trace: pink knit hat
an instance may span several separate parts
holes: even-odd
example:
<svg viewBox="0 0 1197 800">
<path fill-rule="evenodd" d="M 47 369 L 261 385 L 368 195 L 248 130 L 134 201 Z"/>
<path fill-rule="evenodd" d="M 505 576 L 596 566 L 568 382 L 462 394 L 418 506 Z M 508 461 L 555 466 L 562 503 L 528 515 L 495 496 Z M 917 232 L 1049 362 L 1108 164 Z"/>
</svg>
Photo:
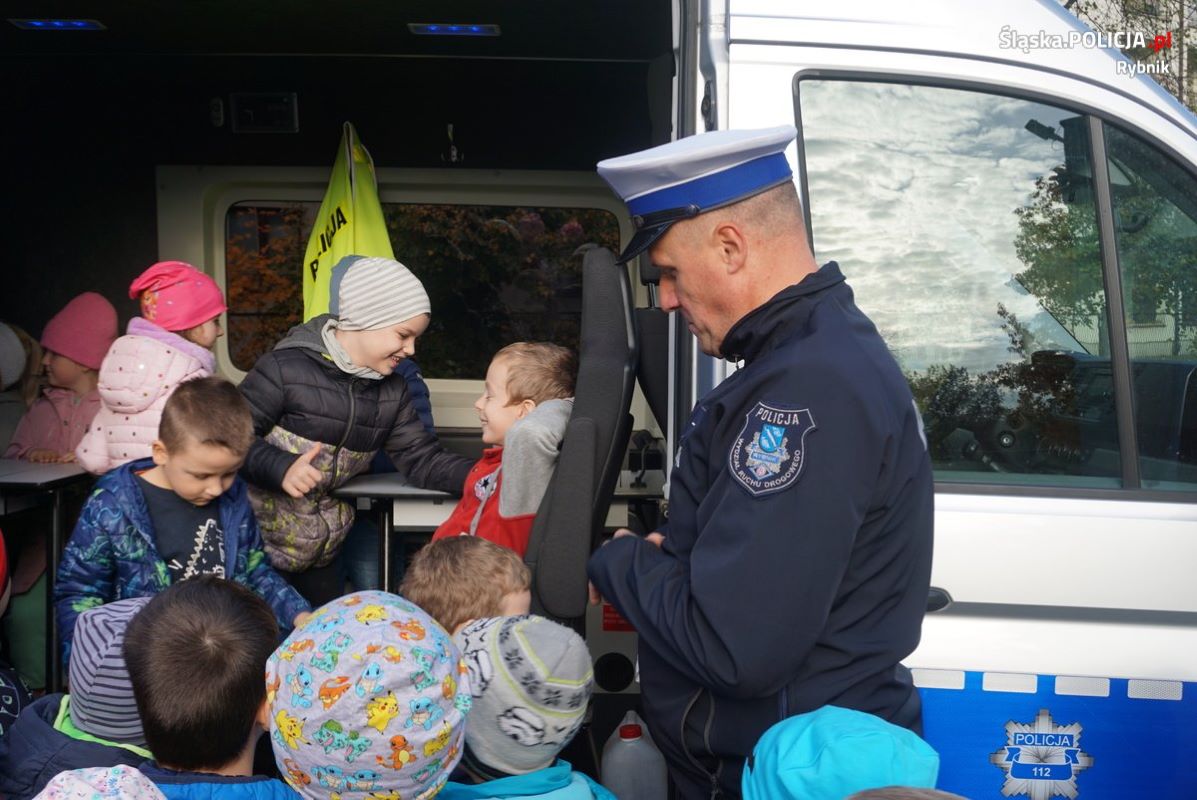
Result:
<svg viewBox="0 0 1197 800">
<path fill-rule="evenodd" d="M 144 318 L 168 331 L 184 331 L 202 324 L 228 310 L 221 291 L 213 279 L 186 262 L 166 261 L 154 264 L 133 281 L 129 290 L 130 299 L 140 297 L 141 311 Z"/>
<path fill-rule="evenodd" d="M 98 370 L 110 346 L 117 336 L 117 312 L 111 303 L 97 292 L 85 292 L 75 297 L 46 324 L 40 341 L 43 347 L 73 360 L 87 367 Z"/>
</svg>

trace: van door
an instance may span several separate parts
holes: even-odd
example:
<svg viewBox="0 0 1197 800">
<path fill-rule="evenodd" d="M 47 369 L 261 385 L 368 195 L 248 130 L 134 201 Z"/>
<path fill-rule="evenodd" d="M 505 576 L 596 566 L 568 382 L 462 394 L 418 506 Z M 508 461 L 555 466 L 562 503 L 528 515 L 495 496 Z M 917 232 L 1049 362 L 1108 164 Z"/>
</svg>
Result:
<svg viewBox="0 0 1197 800">
<path fill-rule="evenodd" d="M 945 55 L 922 55 L 894 49 L 808 47 L 773 42 L 737 42 L 733 17 L 728 92 L 730 128 L 797 123 L 795 165 L 818 261 L 836 260 L 908 377 L 924 416 L 937 482 L 933 609 L 925 620 L 922 644 L 908 659 L 923 693 L 925 734 L 942 756 L 940 787 L 972 797 L 1197 797 L 1197 776 L 1179 761 L 1197 740 L 1197 580 L 1197 317 L 1197 144 L 1192 131 L 1088 77 Z"/>
</svg>

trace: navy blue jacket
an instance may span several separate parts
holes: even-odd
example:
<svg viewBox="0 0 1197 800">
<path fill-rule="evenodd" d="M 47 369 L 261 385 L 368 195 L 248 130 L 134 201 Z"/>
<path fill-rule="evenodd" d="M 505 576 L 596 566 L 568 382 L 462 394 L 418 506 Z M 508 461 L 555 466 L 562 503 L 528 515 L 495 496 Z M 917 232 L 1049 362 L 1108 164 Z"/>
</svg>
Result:
<svg viewBox="0 0 1197 800">
<path fill-rule="evenodd" d="M 399 362 L 395 369 L 395 373 L 400 374 L 406 382 L 410 399 L 425 430 L 429 433 L 435 435 L 436 431 L 433 416 L 430 397 L 430 391 L 423 377 L 418 365 L 414 360 L 407 358 Z"/>
<path fill-rule="evenodd" d="M 11 800 L 26 800 L 37 795 L 58 772 L 91 767 L 109 767 L 121 764 L 135 766 L 145 761 L 145 756 L 123 747 L 76 739 L 54 728 L 63 694 L 50 694 L 40 698 L 25 708 L 11 728 L 0 741 L 0 795 Z"/>
<path fill-rule="evenodd" d="M 622 537 L 597 550 L 587 566 L 592 582 L 638 630 L 643 705 L 653 734 L 685 796 L 709 796 L 717 783 L 728 796 L 738 796 L 742 763 L 761 734 L 779 719 L 830 704 L 866 711 L 911 728 L 919 725 L 918 701 L 907 670 L 899 664 L 918 644 L 927 597 L 932 553 L 933 480 L 921 422 L 906 381 L 875 328 L 858 306 L 834 261 L 740 319 L 723 339 L 723 356 L 746 363 L 699 402 L 684 433 L 671 477 L 666 538 L 661 549 L 637 537 Z"/>
<path fill-rule="evenodd" d="M 429 434 L 436 435 L 429 390 L 417 363 L 408 357 L 400 361 L 394 372 L 401 375 L 407 384 L 409 394 L 411 401 L 424 428 Z M 377 474 L 396 472 L 395 466 L 385 451 L 380 450 L 375 455 L 370 464 L 369 472 Z"/>
<path fill-rule="evenodd" d="M 136 473 L 154 467 L 151 458 L 130 462 L 101 476 L 83 508 L 63 554 L 53 591 L 64 663 L 68 663 L 74 624 L 79 614 L 92 607 L 131 597 L 151 596 L 164 590 L 172 583 L 170 572 L 158 551 L 154 526 Z M 272 607 L 282 631 L 288 631 L 297 613 L 311 610 L 310 605 L 269 565 L 244 481 L 239 478 L 214 502 L 224 534 L 225 576 L 253 591 Z"/>
</svg>

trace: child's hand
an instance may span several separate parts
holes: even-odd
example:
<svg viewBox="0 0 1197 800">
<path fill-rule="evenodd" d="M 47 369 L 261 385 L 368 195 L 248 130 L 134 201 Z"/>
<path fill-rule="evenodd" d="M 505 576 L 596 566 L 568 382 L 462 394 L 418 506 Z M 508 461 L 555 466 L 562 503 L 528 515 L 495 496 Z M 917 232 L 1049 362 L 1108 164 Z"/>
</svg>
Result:
<svg viewBox="0 0 1197 800">
<path fill-rule="evenodd" d="M 282 489 L 290 496 L 294 498 L 300 498 L 317 486 L 321 479 L 321 472 L 310 464 L 323 445 L 317 443 L 293 462 L 286 472 L 282 482 Z"/>
<path fill-rule="evenodd" d="M 61 453 L 51 449 L 43 448 L 37 448 L 29 451 L 24 458 L 32 463 L 63 463 L 74 460 L 74 453 L 67 454 Z"/>
</svg>

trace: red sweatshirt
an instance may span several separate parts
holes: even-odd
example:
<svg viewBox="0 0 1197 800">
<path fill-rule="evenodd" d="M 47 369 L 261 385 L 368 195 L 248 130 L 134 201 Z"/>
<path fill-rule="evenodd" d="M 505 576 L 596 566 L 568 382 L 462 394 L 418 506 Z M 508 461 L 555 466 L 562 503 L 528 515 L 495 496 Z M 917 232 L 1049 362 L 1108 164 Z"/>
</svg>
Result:
<svg viewBox="0 0 1197 800">
<path fill-rule="evenodd" d="M 499 492 L 502 479 L 501 471 L 503 447 L 493 447 L 485 450 L 482 457 L 469 472 L 463 486 L 462 497 L 450 516 L 434 533 L 433 540 L 459 535 L 476 535 L 512 550 L 522 557 L 527 548 L 535 513 L 504 517 L 499 512 Z"/>
</svg>

